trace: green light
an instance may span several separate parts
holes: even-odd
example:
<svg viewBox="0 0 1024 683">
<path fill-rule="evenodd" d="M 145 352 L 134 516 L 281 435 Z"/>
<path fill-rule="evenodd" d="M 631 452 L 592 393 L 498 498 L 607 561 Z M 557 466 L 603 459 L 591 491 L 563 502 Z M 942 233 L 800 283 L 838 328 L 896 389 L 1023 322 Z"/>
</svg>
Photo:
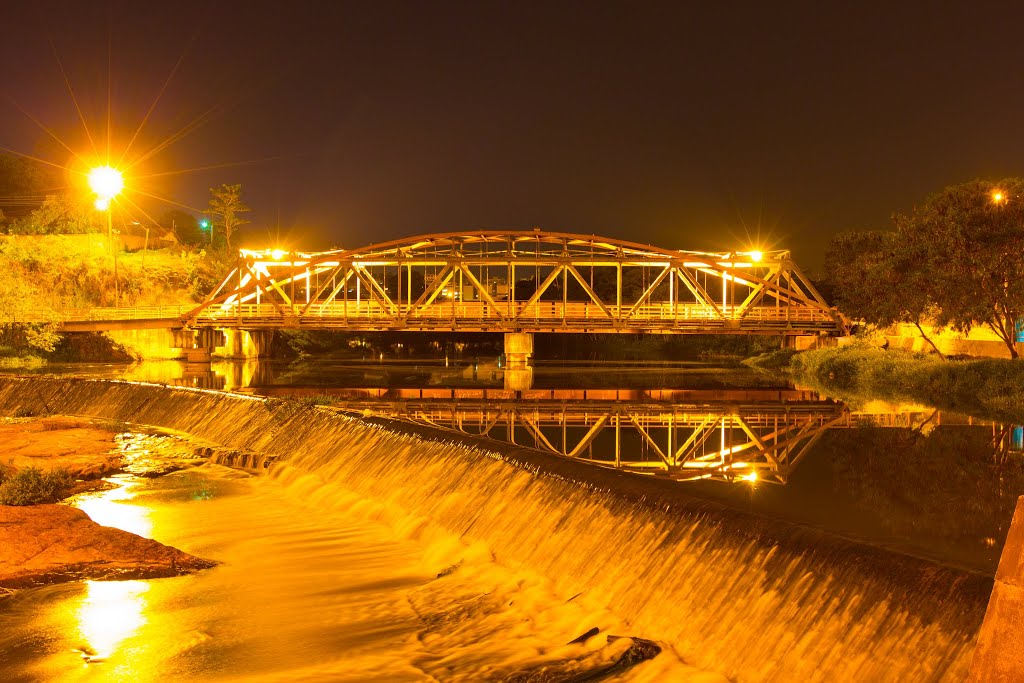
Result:
<svg viewBox="0 0 1024 683">
<path fill-rule="evenodd" d="M 205 230 L 209 228 L 209 223 L 208 221 L 204 219 L 204 220 L 200 221 L 200 227 Z"/>
</svg>

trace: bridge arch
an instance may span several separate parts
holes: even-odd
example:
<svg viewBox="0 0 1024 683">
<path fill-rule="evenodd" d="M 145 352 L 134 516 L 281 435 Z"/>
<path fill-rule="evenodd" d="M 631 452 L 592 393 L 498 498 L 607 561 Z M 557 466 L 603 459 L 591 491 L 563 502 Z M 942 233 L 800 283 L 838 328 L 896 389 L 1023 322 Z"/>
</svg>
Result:
<svg viewBox="0 0 1024 683">
<path fill-rule="evenodd" d="M 785 250 L 758 252 L 705 252 L 669 249 L 593 235 L 531 230 L 427 234 L 345 250 L 306 252 L 282 250 L 241 250 L 236 265 L 209 297 L 186 316 L 190 327 L 291 327 L 328 329 L 535 332 L 814 334 L 843 332 L 843 319 L 821 296 Z"/>
</svg>

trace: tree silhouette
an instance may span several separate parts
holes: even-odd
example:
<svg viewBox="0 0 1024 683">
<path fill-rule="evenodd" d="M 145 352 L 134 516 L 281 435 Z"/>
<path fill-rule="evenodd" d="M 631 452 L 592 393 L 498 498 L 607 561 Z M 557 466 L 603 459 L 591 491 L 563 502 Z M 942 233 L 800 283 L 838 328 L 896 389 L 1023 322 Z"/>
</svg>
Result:
<svg viewBox="0 0 1024 683">
<path fill-rule="evenodd" d="M 252 210 L 241 201 L 241 184 L 230 185 L 224 184 L 219 188 L 211 188 L 212 197 L 209 204 L 208 211 L 214 217 L 213 226 L 222 230 L 229 251 L 232 247 L 232 238 L 239 227 L 250 222 L 248 219 L 243 218 L 238 215 Z"/>
</svg>

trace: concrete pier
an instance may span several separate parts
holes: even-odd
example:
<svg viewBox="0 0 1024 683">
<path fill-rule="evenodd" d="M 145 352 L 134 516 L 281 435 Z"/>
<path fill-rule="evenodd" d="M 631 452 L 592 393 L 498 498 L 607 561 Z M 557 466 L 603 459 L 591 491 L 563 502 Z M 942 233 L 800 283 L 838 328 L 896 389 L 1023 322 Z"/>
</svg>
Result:
<svg viewBox="0 0 1024 683">
<path fill-rule="evenodd" d="M 1015 512 L 1002 553 L 989 603 L 973 657 L 968 682 L 973 683 L 1013 683 L 1024 681 L 1024 656 L 1022 652 L 1024 640 L 1024 495 L 1018 501 Z"/>
<path fill-rule="evenodd" d="M 514 332 L 509 332 L 504 334 L 504 350 L 506 365 L 509 367 L 516 367 L 528 364 L 532 358 L 534 347 L 534 336 L 532 333 Z"/>
</svg>

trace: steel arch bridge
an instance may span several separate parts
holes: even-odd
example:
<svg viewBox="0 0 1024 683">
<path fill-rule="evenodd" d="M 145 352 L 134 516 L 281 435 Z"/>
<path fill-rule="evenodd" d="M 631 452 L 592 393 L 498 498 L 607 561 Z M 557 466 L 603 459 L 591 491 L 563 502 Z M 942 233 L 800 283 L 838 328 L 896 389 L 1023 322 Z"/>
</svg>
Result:
<svg viewBox="0 0 1024 683">
<path fill-rule="evenodd" d="M 353 249 L 312 253 L 277 250 L 241 250 L 237 265 L 201 305 L 182 317 L 190 328 L 297 328 L 375 331 L 401 330 L 487 332 L 690 333 L 776 334 L 795 335 L 843 333 L 847 327 L 838 312 L 830 307 L 785 251 L 711 253 L 666 249 L 595 236 L 534 230 L 430 234 Z"/>
</svg>

